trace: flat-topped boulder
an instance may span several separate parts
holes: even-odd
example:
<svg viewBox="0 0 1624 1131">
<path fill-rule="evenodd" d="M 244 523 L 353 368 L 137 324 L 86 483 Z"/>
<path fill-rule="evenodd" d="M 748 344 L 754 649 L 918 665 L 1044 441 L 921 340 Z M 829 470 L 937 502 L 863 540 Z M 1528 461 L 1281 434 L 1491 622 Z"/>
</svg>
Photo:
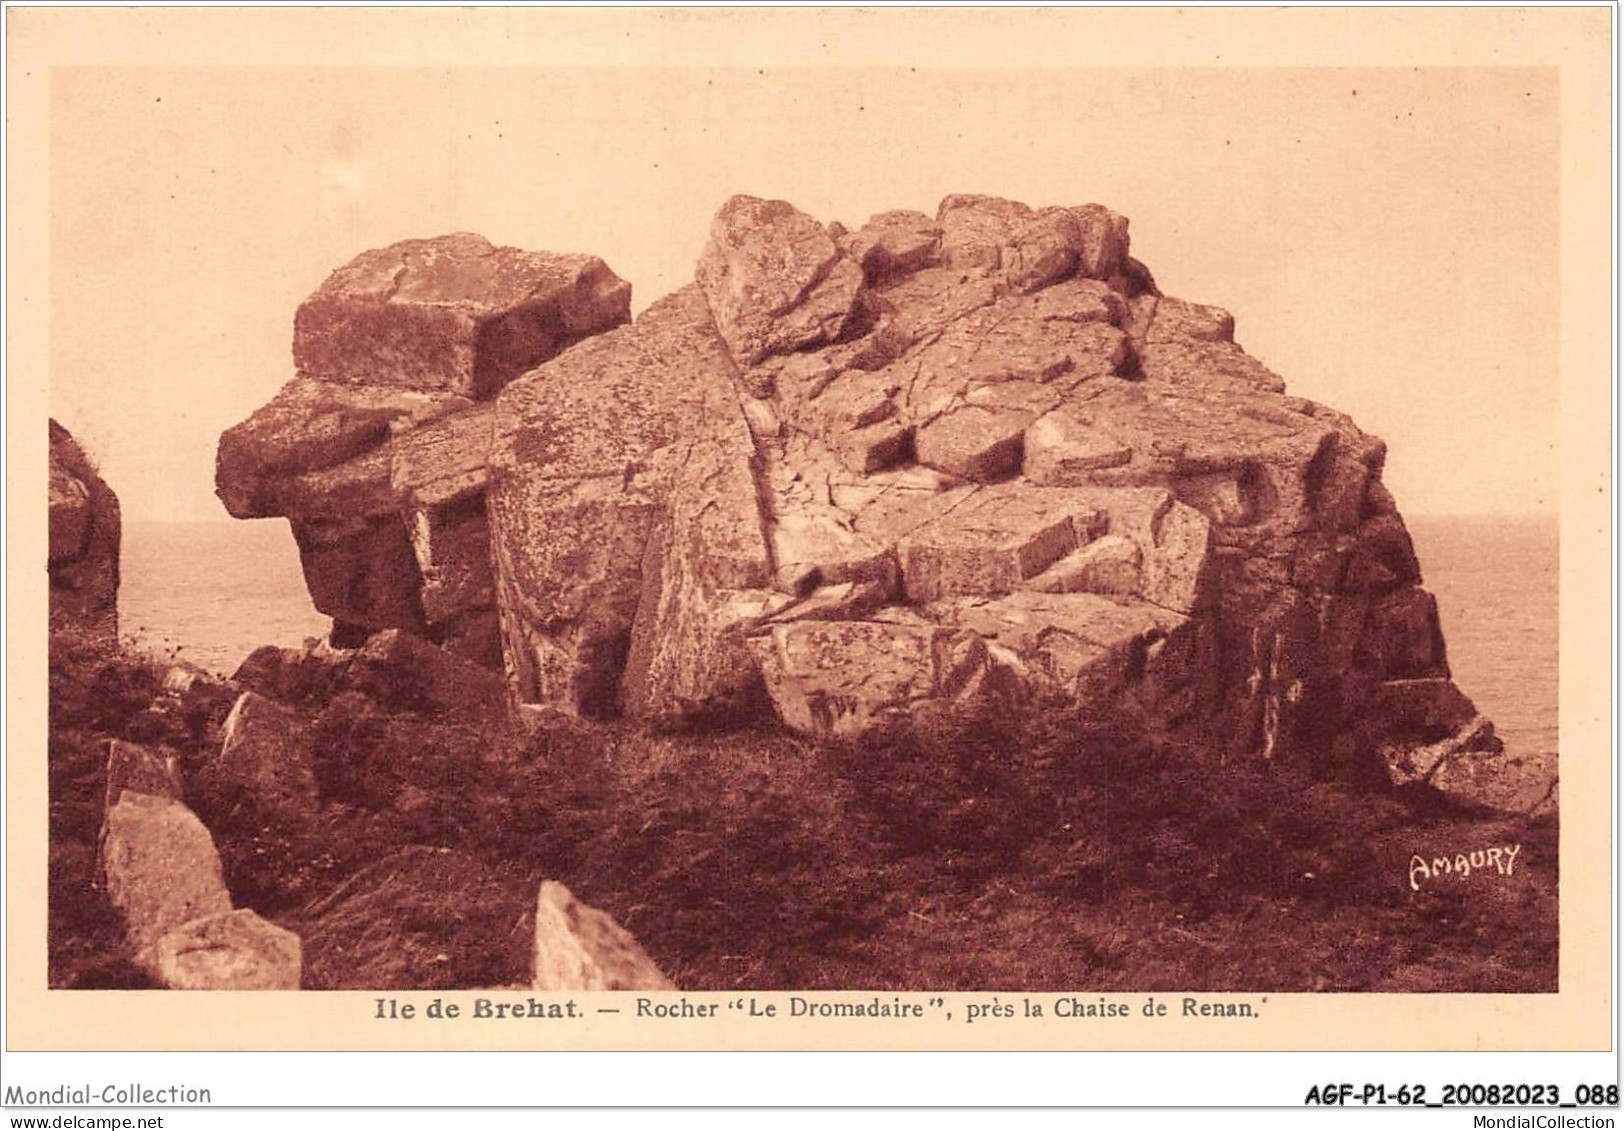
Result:
<svg viewBox="0 0 1624 1131">
<path fill-rule="evenodd" d="M 473 406 L 471 398 L 453 393 L 337 383 L 298 376 L 285 383 L 271 401 L 242 423 L 222 434 L 218 450 L 216 489 L 228 512 L 239 518 L 276 517 L 298 509 L 301 502 L 321 506 L 334 475 L 322 473 L 384 448 L 392 436 L 407 434 L 438 419 Z"/>
<path fill-rule="evenodd" d="M 910 599 L 921 602 L 952 595 L 1009 593 L 1088 542 L 1104 527 L 1104 515 L 1077 497 L 1062 491 L 1000 487 L 972 493 L 963 503 L 917 528 L 899 543 L 904 589 Z"/>
<path fill-rule="evenodd" d="M 305 378 L 337 384 L 394 387 L 482 398 L 569 344 L 626 320 L 631 289 L 594 256 L 530 252 L 496 245 L 471 232 L 414 240 L 363 253 L 333 273 L 295 314 L 293 352 L 296 368 Z"/>
</svg>

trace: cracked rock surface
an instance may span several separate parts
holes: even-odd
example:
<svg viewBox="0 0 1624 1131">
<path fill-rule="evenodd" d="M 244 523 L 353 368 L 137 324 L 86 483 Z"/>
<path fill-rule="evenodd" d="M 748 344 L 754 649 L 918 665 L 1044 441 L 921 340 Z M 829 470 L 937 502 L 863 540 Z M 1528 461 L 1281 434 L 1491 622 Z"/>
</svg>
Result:
<svg viewBox="0 0 1624 1131">
<path fill-rule="evenodd" d="M 222 437 L 216 486 L 233 515 L 290 517 L 313 596 L 342 638 L 401 628 L 503 672 L 512 709 L 600 717 L 627 714 L 657 728 L 735 724 L 767 715 L 810 735 L 860 738 L 886 728 L 927 726 L 942 713 L 1084 711 L 1143 727 L 1192 728 L 1229 751 L 1347 763 L 1446 747 L 1457 755 L 1497 752 L 1493 730 L 1452 683 L 1437 617 L 1396 504 L 1381 482 L 1386 447 L 1337 411 L 1285 394 L 1283 381 L 1239 347 L 1228 312 L 1161 294 L 1147 268 L 1131 257 L 1127 219 L 1099 205 L 1038 209 L 997 198 L 955 195 L 935 213 L 886 211 L 856 229 L 822 224 L 785 202 L 735 196 L 717 213 L 691 283 L 628 321 L 629 291 L 598 259 L 503 250 L 464 234 L 362 254 L 299 308 L 294 378 L 270 404 Z"/>
<path fill-rule="evenodd" d="M 380 629 L 403 628 L 493 667 L 501 664 L 485 498 L 493 398 L 504 384 L 577 343 L 628 319 L 631 289 L 597 258 L 496 248 L 480 236 L 465 233 L 400 243 L 364 253 L 333 273 L 296 312 L 293 348 L 295 375 L 268 404 L 220 437 L 216 470 L 216 492 L 233 517 L 289 517 L 313 603 L 335 620 L 335 643 L 354 645 Z"/>
<path fill-rule="evenodd" d="M 49 422 L 48 529 L 49 618 L 51 629 L 70 626 L 91 636 L 111 641 L 118 636 L 117 595 L 120 578 L 121 514 L 119 500 L 98 473 L 88 456 L 69 432 L 54 420 Z"/>
</svg>

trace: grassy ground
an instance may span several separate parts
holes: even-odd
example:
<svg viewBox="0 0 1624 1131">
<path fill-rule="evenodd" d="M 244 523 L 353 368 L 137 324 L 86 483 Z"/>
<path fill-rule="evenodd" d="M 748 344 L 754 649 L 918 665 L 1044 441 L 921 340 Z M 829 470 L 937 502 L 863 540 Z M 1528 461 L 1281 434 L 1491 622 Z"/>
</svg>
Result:
<svg viewBox="0 0 1624 1131">
<path fill-rule="evenodd" d="M 260 820 L 244 802 L 195 785 L 188 800 L 214 831 L 234 899 L 301 932 L 307 988 L 445 988 L 526 984 L 535 889 L 555 877 L 626 925 L 683 988 L 1554 992 L 1557 973 L 1557 824 L 1553 816 L 1530 820 L 1448 809 L 1435 797 L 1358 794 L 1284 766 L 1217 763 L 1198 748 L 1138 742 L 1061 723 L 1034 745 L 992 728 L 860 748 L 812 744 L 775 732 L 651 737 L 624 726 L 562 725 L 530 738 L 388 710 L 353 693 L 302 704 L 312 728 L 324 809 L 299 828 Z M 170 744 L 199 783 L 230 696 L 195 696 L 185 709 L 153 718 L 156 668 L 131 654 L 56 652 L 52 661 L 51 973 L 54 986 L 140 985 L 93 879 L 106 736 Z M 1409 884 L 1409 859 L 1520 843 L 1513 874 L 1486 872 Z"/>
</svg>

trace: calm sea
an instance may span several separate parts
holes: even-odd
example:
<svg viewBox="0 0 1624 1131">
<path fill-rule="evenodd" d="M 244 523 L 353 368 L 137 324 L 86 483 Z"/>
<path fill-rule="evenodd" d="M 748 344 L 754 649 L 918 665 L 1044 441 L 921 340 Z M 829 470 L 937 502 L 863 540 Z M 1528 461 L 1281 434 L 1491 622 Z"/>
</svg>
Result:
<svg viewBox="0 0 1624 1131">
<path fill-rule="evenodd" d="M 120 631 L 150 649 L 228 676 L 251 650 L 264 644 L 298 646 L 309 636 L 325 636 L 331 621 L 312 607 L 304 584 L 296 544 L 285 518 L 246 521 L 170 523 L 126 523 L 123 534 L 120 593 Z"/>
<path fill-rule="evenodd" d="M 1456 682 L 1494 724 L 1509 747 L 1526 757 L 1555 758 L 1558 733 L 1558 628 L 1559 528 L 1556 518 L 1507 518 L 1491 517 L 1452 518 L 1426 516 L 1406 520 L 1422 567 L 1423 583 L 1437 598 L 1449 662 Z"/>
<path fill-rule="evenodd" d="M 1455 679 L 1508 742 L 1526 755 L 1554 755 L 1557 737 L 1557 636 L 1558 528 L 1554 519 L 1449 518 L 1421 517 L 1408 520 L 1427 586 L 1436 595 Z M 266 643 L 294 646 L 327 631 L 328 621 L 311 607 L 301 577 L 296 547 L 285 520 L 173 524 L 131 523 L 126 526 L 122 565 L 121 622 L 123 631 L 153 650 L 167 653 L 228 675 L 251 649 Z"/>
</svg>

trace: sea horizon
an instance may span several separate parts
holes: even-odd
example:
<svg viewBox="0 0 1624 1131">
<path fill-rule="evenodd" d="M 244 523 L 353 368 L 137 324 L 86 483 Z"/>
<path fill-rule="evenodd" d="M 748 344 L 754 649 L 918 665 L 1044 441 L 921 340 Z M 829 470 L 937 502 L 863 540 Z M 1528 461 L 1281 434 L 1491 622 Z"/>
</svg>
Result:
<svg viewBox="0 0 1624 1131">
<path fill-rule="evenodd" d="M 1454 679 L 1505 739 L 1525 754 L 1555 756 L 1557 739 L 1559 516 L 1543 512 L 1477 513 L 1458 515 L 1418 514 L 1405 516 L 1421 566 L 1423 586 L 1435 595 Z M 292 648 L 329 633 L 331 620 L 314 609 L 305 587 L 296 546 L 286 519 L 244 520 L 229 519 L 131 520 L 124 525 L 120 614 L 122 635 L 149 652 L 229 676 L 250 652 L 266 643 Z"/>
</svg>

